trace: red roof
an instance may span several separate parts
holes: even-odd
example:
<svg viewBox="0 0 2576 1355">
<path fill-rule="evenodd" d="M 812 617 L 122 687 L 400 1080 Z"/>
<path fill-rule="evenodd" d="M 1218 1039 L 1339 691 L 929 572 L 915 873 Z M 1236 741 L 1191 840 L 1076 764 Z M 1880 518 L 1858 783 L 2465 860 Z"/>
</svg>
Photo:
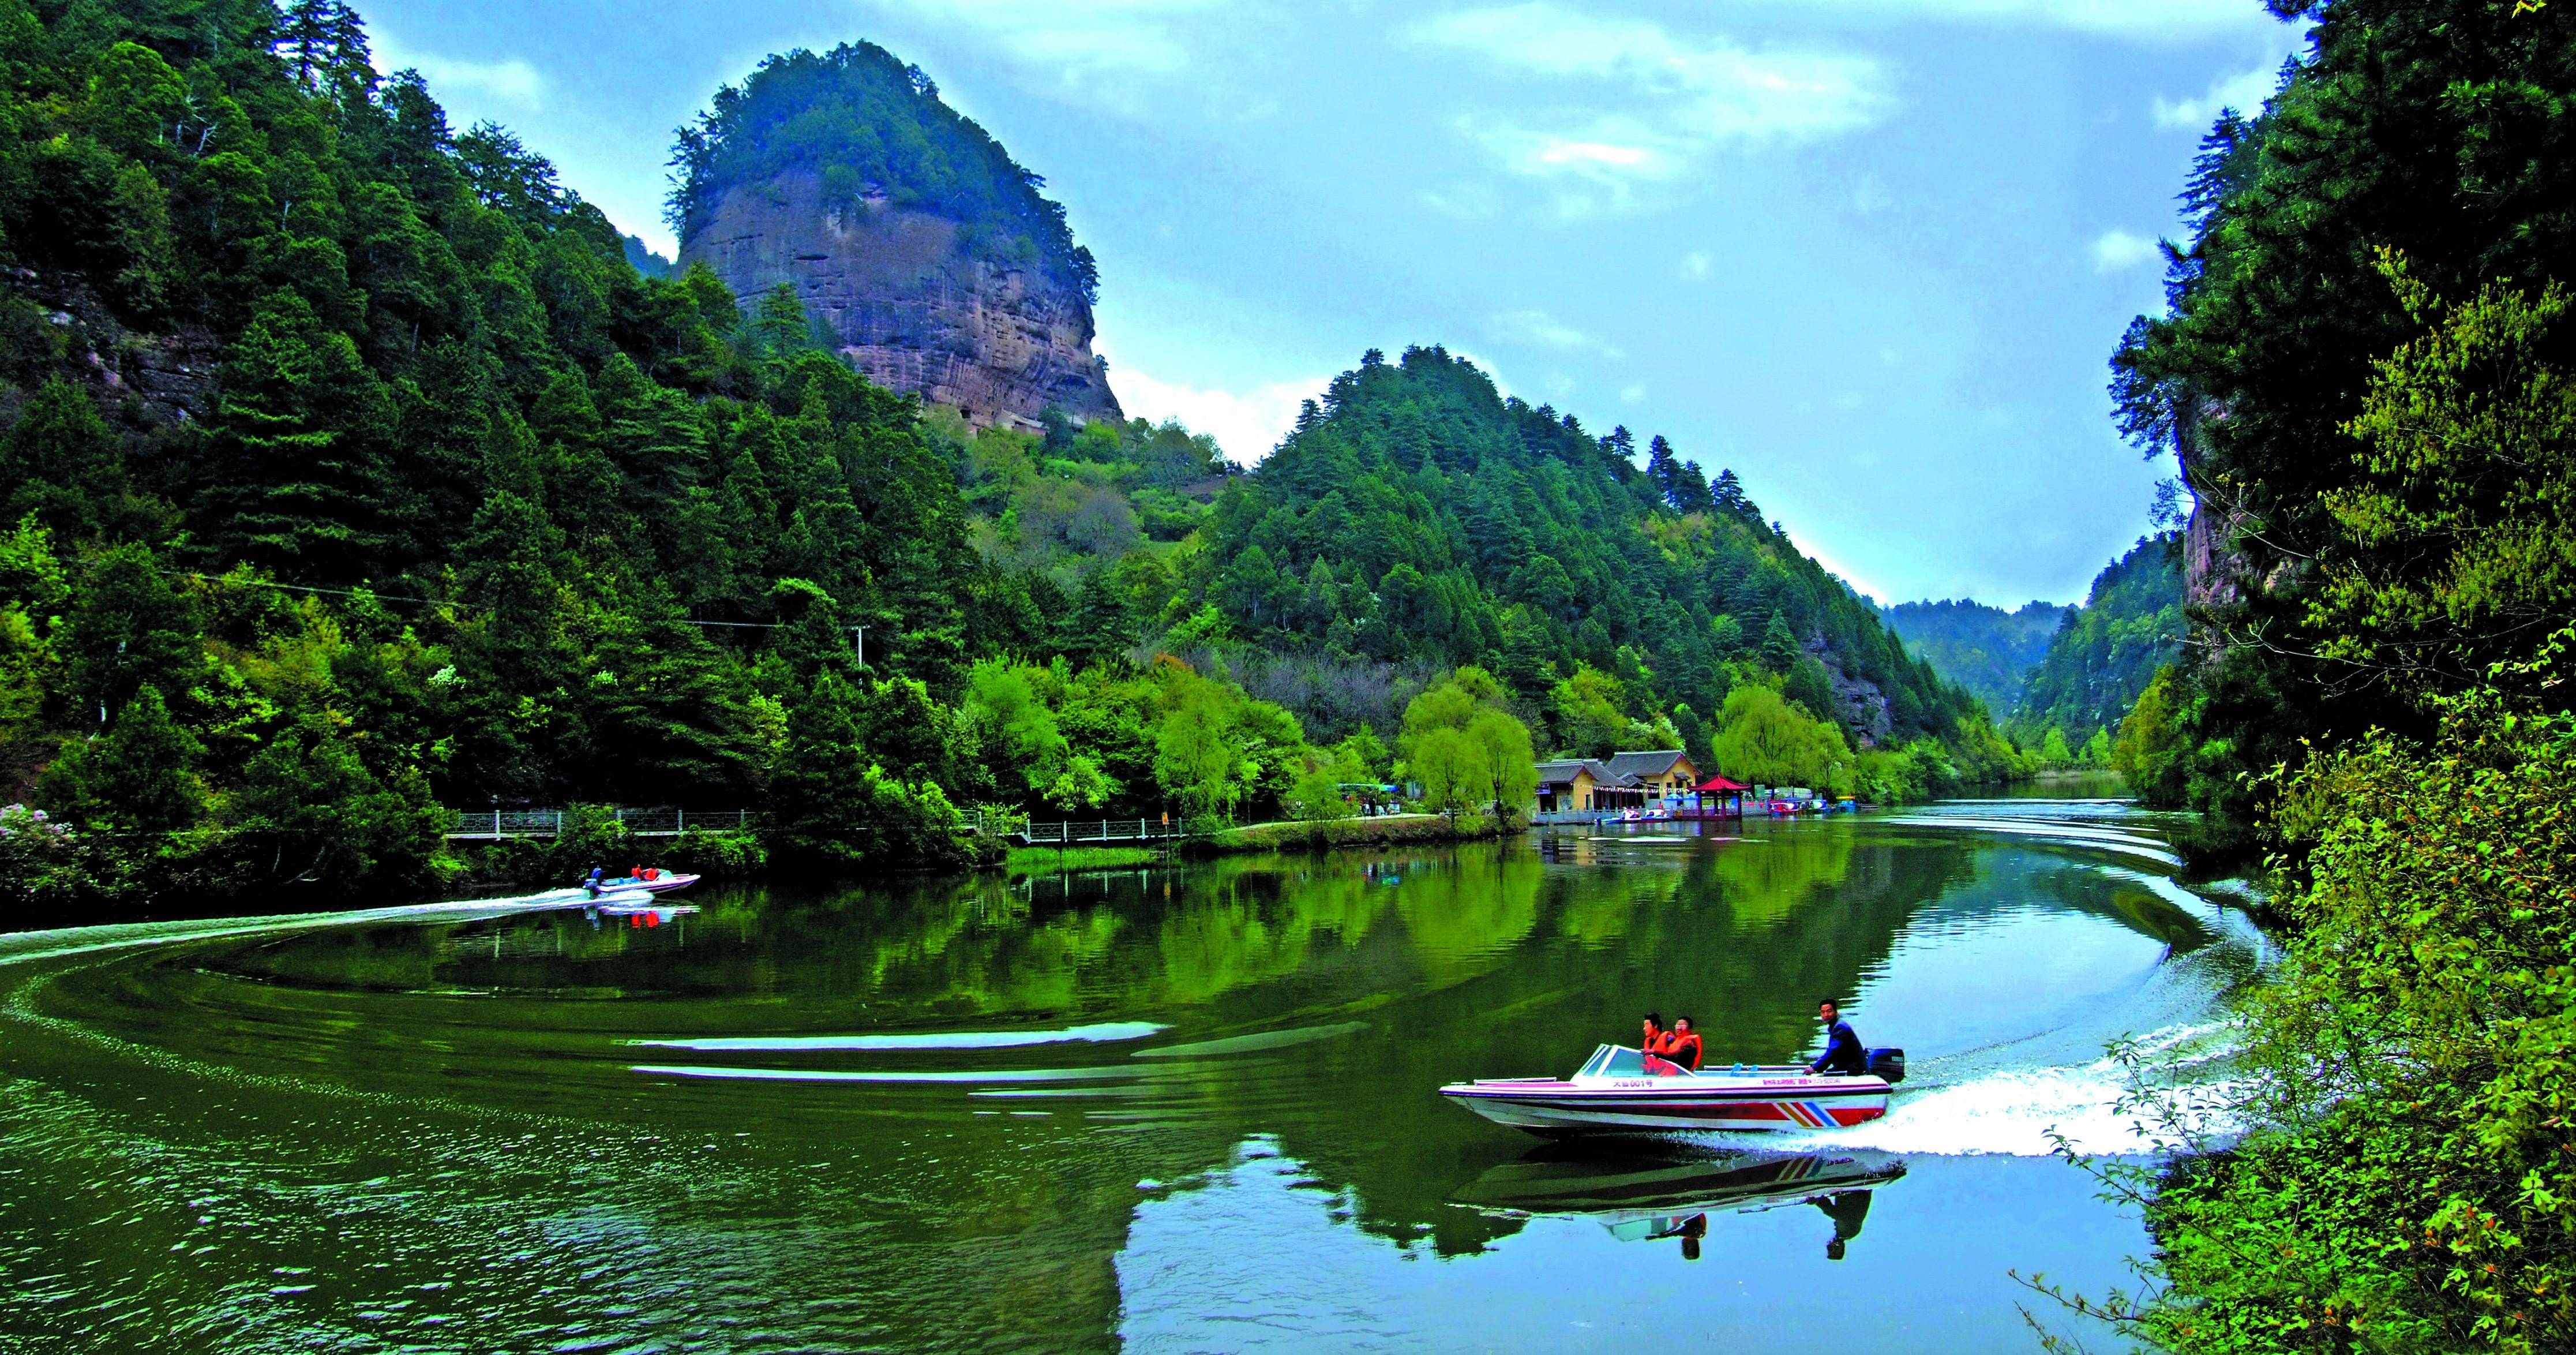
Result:
<svg viewBox="0 0 2576 1355">
<path fill-rule="evenodd" d="M 1753 789 L 1749 785 L 1735 782 L 1718 774 L 1694 788 L 1700 792 L 1738 792 Z"/>
</svg>

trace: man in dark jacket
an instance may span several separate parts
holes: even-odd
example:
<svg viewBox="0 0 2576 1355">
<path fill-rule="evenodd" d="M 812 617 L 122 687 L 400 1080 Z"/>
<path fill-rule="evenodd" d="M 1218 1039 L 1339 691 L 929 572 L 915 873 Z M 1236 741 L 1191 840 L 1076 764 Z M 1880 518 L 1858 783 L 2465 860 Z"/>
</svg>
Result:
<svg viewBox="0 0 2576 1355">
<path fill-rule="evenodd" d="M 1867 1072 L 1868 1056 L 1849 1024 L 1840 1018 L 1837 1003 L 1828 998 L 1820 1003 L 1820 1020 L 1827 1030 L 1827 1045 L 1822 1055 L 1807 1066 L 1810 1073 L 1828 1073 L 1836 1075 L 1857 1076 Z"/>
</svg>

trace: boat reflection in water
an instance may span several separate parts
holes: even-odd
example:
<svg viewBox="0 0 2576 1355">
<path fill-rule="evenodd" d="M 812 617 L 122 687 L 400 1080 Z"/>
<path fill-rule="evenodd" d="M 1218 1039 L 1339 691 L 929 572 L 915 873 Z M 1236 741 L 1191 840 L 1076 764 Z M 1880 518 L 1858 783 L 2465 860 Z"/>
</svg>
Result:
<svg viewBox="0 0 2576 1355">
<path fill-rule="evenodd" d="M 1906 1169 L 1901 1159 L 1881 1154 L 1822 1155 L 1751 1152 L 1640 1152 L 1636 1145 L 1557 1144 L 1495 1167 L 1454 1194 L 1453 1201 L 1507 1217 L 1586 1216 L 1599 1219 L 1613 1236 L 1627 1241 L 1679 1239 L 1684 1259 L 1698 1260 L 1710 1213 L 1744 1213 L 1805 1204 L 1819 1208 L 1832 1227 L 1825 1254 L 1839 1261 L 1866 1221 L 1873 1190 L 1902 1178 Z"/>
</svg>

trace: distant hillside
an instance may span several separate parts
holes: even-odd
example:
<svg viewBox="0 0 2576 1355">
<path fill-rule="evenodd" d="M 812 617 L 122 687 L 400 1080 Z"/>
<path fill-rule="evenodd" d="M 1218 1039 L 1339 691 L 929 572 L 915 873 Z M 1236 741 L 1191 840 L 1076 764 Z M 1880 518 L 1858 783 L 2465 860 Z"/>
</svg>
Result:
<svg viewBox="0 0 2576 1355">
<path fill-rule="evenodd" d="M 2013 611 L 1965 599 L 1959 600 L 1910 602 L 1882 610 L 1883 617 L 1914 654 L 1931 662 L 1942 674 L 1966 687 L 2000 717 L 2017 710 L 2028 674 L 2039 664 L 2069 608 L 2034 600 Z"/>
<path fill-rule="evenodd" d="M 623 251 L 628 262 L 641 276 L 669 279 L 675 273 L 675 264 L 652 250 L 640 237 L 629 234 L 622 238 Z"/>
<path fill-rule="evenodd" d="M 2035 747 L 2051 728 L 2063 733 L 2069 748 L 2080 748 L 2100 729 L 2113 731 L 2161 666 L 2175 658 L 2185 631 L 2179 534 L 2169 533 L 2144 539 L 2096 577 L 2085 605 L 2069 613 L 2030 677 L 2009 728 L 2025 747 Z"/>
<path fill-rule="evenodd" d="M 1205 531 L 1207 594 L 1252 648 L 1321 660 L 1484 665 L 1544 712 L 1559 748 L 1580 750 L 1612 706 L 1642 734 L 1667 717 L 1687 742 L 1739 683 L 1766 680 L 1865 747 L 1956 735 L 1963 720 L 1983 721 L 1977 699 L 1910 654 L 1869 605 L 1765 520 L 1729 470 L 1712 481 L 1656 437 L 1641 468 L 1628 429 L 1593 435 L 1573 416 L 1506 397 L 1472 364 L 1435 347 L 1410 349 L 1393 365 L 1373 350 L 1304 410 L 1292 434 L 1255 475 L 1227 486 Z"/>
</svg>

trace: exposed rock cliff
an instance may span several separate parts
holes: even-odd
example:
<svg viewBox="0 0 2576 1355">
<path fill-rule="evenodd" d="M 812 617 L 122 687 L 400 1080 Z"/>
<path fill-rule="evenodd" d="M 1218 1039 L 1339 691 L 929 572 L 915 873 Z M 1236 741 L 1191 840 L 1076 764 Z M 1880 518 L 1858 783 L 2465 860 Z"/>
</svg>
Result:
<svg viewBox="0 0 2576 1355">
<path fill-rule="evenodd" d="M 706 220 L 683 242 L 680 265 L 703 262 L 749 303 L 780 282 L 789 282 L 848 362 L 878 384 L 960 409 L 972 425 L 1037 429 L 1039 411 L 1051 404 L 1081 418 L 1121 418 L 1103 362 L 1092 353 L 1093 318 L 1081 291 L 1040 262 L 995 262 L 960 248 L 960 225 L 936 215 L 873 203 L 850 212 L 828 208 L 820 179 L 793 173 L 724 191 Z"/>
<path fill-rule="evenodd" d="M 220 347 L 210 333 L 192 324 L 164 334 L 145 334 L 125 329 L 85 276 L 76 272 L 41 273 L 25 266 L 0 271 L 0 287 L 31 302 L 44 337 L 20 345 L 35 365 L 17 375 L 30 391 L 38 379 L 58 373 L 85 384 L 110 422 L 141 428 L 190 421 L 210 413 Z"/>
<path fill-rule="evenodd" d="M 1889 700 L 1880 684 L 1845 669 L 1842 659 L 1820 636 L 1809 641 L 1806 648 L 1822 663 L 1841 707 L 1839 713 L 1842 724 L 1857 749 L 1875 749 L 1888 743 L 1894 735 Z"/>
</svg>

